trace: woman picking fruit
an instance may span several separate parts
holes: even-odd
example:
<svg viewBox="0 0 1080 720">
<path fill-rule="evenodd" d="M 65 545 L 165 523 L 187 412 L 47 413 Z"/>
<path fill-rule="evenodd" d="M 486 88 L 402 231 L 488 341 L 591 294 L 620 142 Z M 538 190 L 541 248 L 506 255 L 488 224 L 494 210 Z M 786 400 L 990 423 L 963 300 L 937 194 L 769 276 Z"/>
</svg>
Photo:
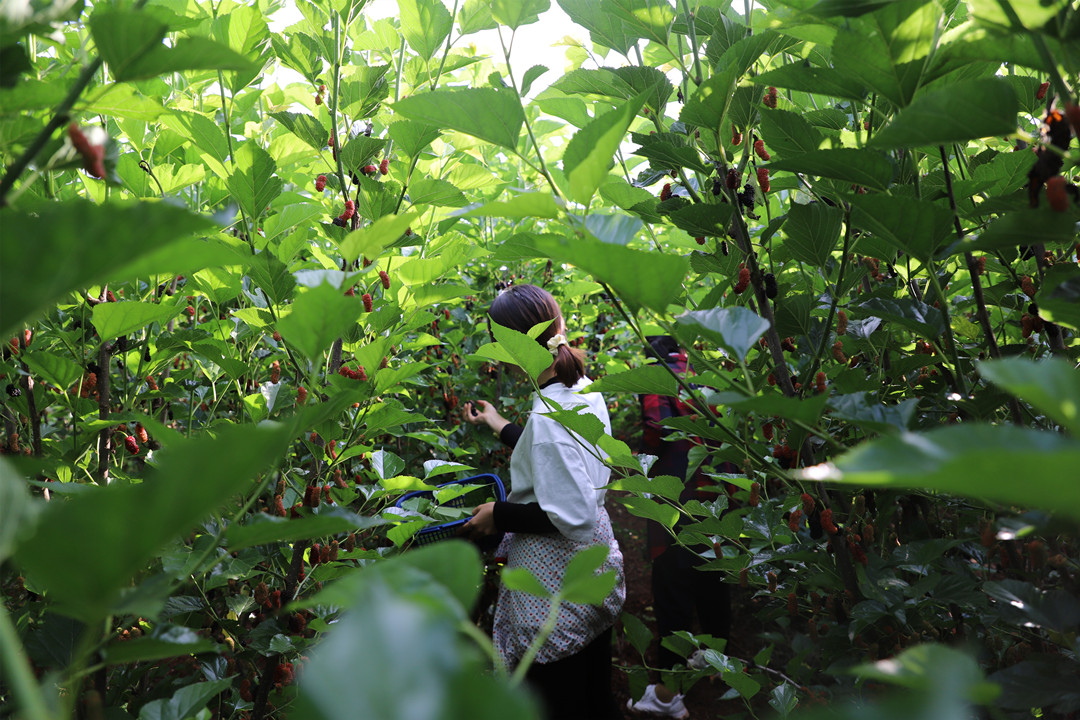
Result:
<svg viewBox="0 0 1080 720">
<path fill-rule="evenodd" d="M 525 677 L 542 698 L 548 718 L 601 720 L 620 717 L 611 692 L 611 630 L 625 599 L 622 557 L 603 503 L 610 473 L 599 450 L 545 414 L 557 406 L 566 409 L 582 406 L 611 430 L 605 399 L 598 393 L 580 393 L 591 381 L 585 376 L 583 353 L 567 345 L 563 316 L 553 296 L 544 289 L 531 285 L 516 285 L 499 294 L 488 312 L 492 321 L 523 333 L 540 323 L 551 322 L 536 339 L 553 354 L 553 364 L 538 377 L 539 392 L 534 393 L 532 409 L 523 428 L 509 423 L 492 404 L 482 401 L 463 405 L 464 419 L 474 424 L 485 423 L 514 449 L 510 461 L 511 491 L 507 501 L 478 505 L 462 532 L 475 538 L 506 532 L 497 554 L 507 558 L 507 567 L 527 567 L 551 593 L 558 590 L 570 559 L 580 550 L 599 544 L 610 548 L 601 570 L 614 570 L 618 581 L 601 606 L 563 603 L 554 629 L 541 648 Z M 509 668 L 519 664 L 549 615 L 549 600 L 502 587 L 497 602 L 493 633 L 495 646 Z"/>
</svg>

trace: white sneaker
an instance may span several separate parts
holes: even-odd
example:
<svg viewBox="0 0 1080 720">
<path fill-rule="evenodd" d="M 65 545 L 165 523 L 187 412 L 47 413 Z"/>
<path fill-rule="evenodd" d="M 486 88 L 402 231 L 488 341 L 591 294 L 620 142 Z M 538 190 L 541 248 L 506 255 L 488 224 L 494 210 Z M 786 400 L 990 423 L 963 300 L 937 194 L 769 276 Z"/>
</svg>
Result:
<svg viewBox="0 0 1080 720">
<path fill-rule="evenodd" d="M 683 702 L 683 695 L 675 694 L 671 701 L 665 703 L 658 699 L 655 692 L 656 684 L 650 684 L 646 689 L 641 699 L 635 703 L 632 698 L 628 700 L 627 707 L 636 714 L 646 714 L 659 717 L 674 718 L 678 720 L 686 720 L 690 715 Z"/>
</svg>

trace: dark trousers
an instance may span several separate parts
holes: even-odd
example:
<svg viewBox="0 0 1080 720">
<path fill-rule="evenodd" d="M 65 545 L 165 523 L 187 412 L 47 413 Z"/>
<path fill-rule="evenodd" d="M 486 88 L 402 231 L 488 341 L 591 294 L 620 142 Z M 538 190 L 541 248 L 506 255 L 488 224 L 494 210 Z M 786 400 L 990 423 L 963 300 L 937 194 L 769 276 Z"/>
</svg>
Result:
<svg viewBox="0 0 1080 720">
<path fill-rule="evenodd" d="M 653 560 L 651 581 L 657 628 L 661 639 L 677 631 L 694 632 L 695 613 L 702 633 L 724 638 L 730 637 L 731 609 L 730 588 L 723 580 L 723 573 L 702 571 L 695 568 L 701 560 L 684 548 L 672 544 Z M 658 655 L 659 667 L 670 668 L 679 663 L 685 664 L 685 660 L 677 654 L 661 646 Z"/>
<path fill-rule="evenodd" d="M 540 698 L 544 709 L 544 717 L 548 720 L 615 720 L 622 717 L 616 707 L 612 689 L 612 631 L 610 627 L 575 655 L 557 661 L 543 664 L 533 663 L 525 675 L 528 683 Z"/>
</svg>

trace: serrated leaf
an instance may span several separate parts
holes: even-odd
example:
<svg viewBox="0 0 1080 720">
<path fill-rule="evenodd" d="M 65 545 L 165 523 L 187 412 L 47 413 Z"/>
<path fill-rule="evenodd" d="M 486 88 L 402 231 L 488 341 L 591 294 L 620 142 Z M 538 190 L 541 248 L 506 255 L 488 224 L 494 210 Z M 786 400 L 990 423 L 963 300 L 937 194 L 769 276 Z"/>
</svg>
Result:
<svg viewBox="0 0 1080 720">
<path fill-rule="evenodd" d="M 563 170 L 569 181 L 569 196 L 585 206 L 589 203 L 597 188 L 602 184 L 614 162 L 614 155 L 620 146 L 631 123 L 645 100 L 643 93 L 625 103 L 618 105 L 615 109 L 597 117 L 576 133 L 567 145 L 563 158 Z"/>
<path fill-rule="evenodd" d="M 311 361 L 319 362 L 323 351 L 329 347 L 335 339 L 342 336 L 357 320 L 363 312 L 361 298 L 344 296 L 341 290 L 330 285 L 324 284 L 300 293 L 291 305 L 291 312 L 279 320 L 278 330 L 285 339 Z"/>
<path fill-rule="evenodd" d="M 182 307 L 174 305 L 133 302 L 119 302 L 115 303 L 102 303 L 95 306 L 92 315 L 92 321 L 102 341 L 108 341 L 135 331 L 152 323 L 164 323 L 180 314 Z"/>
<path fill-rule="evenodd" d="M 768 329 L 768 321 L 748 309 L 741 307 L 732 308 L 716 308 L 698 311 L 689 311 L 676 318 L 679 326 L 696 335 L 702 336 L 717 343 L 742 360 L 749 350 Z"/>
<path fill-rule="evenodd" d="M 409 120 L 399 120 L 389 125 L 388 134 L 395 143 L 398 149 L 410 158 L 415 158 L 435 140 L 439 137 L 440 133 L 437 127 Z"/>
<path fill-rule="evenodd" d="M 536 248 L 549 258 L 575 265 L 591 275 L 598 281 L 610 284 L 627 303 L 634 307 L 647 307 L 662 313 L 667 312 L 668 306 L 683 292 L 682 283 L 686 276 L 688 262 L 686 258 L 669 254 L 642 251 L 616 245 L 562 236 L 542 235 L 534 238 Z"/>
<path fill-rule="evenodd" d="M 1008 82 L 998 78 L 985 78 L 948 83 L 946 87 L 920 95 L 871 138 L 870 146 L 887 148 L 930 146 L 1012 134 L 1016 129 L 1019 101 L 1015 92 Z"/>
<path fill-rule="evenodd" d="M 589 392 L 624 393 L 645 394 L 655 394 L 667 396 L 677 396 L 678 390 L 676 382 L 671 373 L 657 365 L 647 365 L 622 372 L 609 374 L 591 384 L 587 390 Z"/>
<path fill-rule="evenodd" d="M 798 260 L 817 267 L 824 267 L 831 257 L 839 239 L 843 221 L 843 214 L 840 208 L 828 206 L 820 203 L 808 204 L 800 204 L 792 203 L 782 231 L 785 233 L 784 248 Z"/>
<path fill-rule="evenodd" d="M 281 192 L 282 180 L 275 176 L 276 164 L 269 154 L 251 140 L 241 144 L 234 154 L 234 173 L 228 178 L 227 185 L 233 198 L 245 212 L 249 219 L 259 218 L 265 213 L 270 204 Z"/>
<path fill-rule="evenodd" d="M 875 487 L 918 488 L 961 495 L 1023 507 L 1034 507 L 1059 512 L 1080 520 L 1080 488 L 1071 478 L 1080 457 L 1080 442 L 1055 433 L 1007 425 L 964 424 L 918 433 L 907 432 L 880 438 L 861 445 L 836 459 L 834 463 L 807 468 L 799 473 L 803 478 Z"/>
<path fill-rule="evenodd" d="M 1070 430 L 1074 436 L 1080 437 L 1080 376 L 1071 364 L 1060 358 L 1050 358 L 1038 361 L 1017 357 L 980 362 L 978 366 L 979 374 L 1047 415 Z"/>
<path fill-rule="evenodd" d="M 291 132 L 313 148 L 320 151 L 326 146 L 329 132 L 318 119 L 310 115 L 288 112 L 271 113 L 271 116 L 283 125 Z"/>
<path fill-rule="evenodd" d="M 394 104 L 395 114 L 438 128 L 455 130 L 515 151 L 525 117 L 520 102 L 513 92 L 486 88 L 465 88 L 467 89 L 441 90 L 415 94 Z"/>
<path fill-rule="evenodd" d="M 771 170 L 785 170 L 830 178 L 863 186 L 869 189 L 884 190 L 890 185 L 894 174 L 893 164 L 884 154 L 871 150 L 848 148 L 821 150 L 772 160 L 768 166 Z"/>
<path fill-rule="evenodd" d="M 454 19 L 440 0 L 398 0 L 401 23 L 401 30 L 407 44 L 424 60 L 430 60 L 451 31 Z"/>
<path fill-rule="evenodd" d="M 183 209 L 157 202 L 94 204 L 86 201 L 73 200 L 63 203 L 48 203 L 31 215 L 6 209 L 3 221 L 5 240 L 0 246 L 0 262 L 4 275 L 0 288 L 0 325 L 6 337 L 10 337 L 17 325 L 68 293 L 79 290 L 110 275 L 112 271 L 198 230 L 207 230 L 213 226 L 208 220 Z M 40 262 L 43 257 L 63 258 L 63 262 L 47 264 Z"/>
</svg>

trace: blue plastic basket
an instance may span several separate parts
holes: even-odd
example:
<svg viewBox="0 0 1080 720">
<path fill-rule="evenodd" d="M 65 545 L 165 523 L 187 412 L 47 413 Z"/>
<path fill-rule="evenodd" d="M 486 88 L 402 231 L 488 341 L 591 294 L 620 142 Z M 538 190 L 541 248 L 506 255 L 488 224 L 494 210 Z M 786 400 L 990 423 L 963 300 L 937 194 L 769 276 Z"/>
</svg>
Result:
<svg viewBox="0 0 1080 720">
<path fill-rule="evenodd" d="M 459 528 L 469 520 L 465 518 L 426 527 L 417 532 L 413 539 L 415 545 L 424 545 L 456 537 Z M 438 485 L 437 488 L 472 484 L 492 487 L 496 501 L 505 501 L 506 495 L 501 479 L 492 473 L 479 475 L 452 481 Z M 481 504 L 492 493 L 484 488 L 479 488 L 456 497 L 444 504 L 449 507 L 464 508 Z M 419 497 L 434 498 L 434 491 L 414 491 L 401 496 L 394 505 L 400 509 L 408 499 Z"/>
</svg>

